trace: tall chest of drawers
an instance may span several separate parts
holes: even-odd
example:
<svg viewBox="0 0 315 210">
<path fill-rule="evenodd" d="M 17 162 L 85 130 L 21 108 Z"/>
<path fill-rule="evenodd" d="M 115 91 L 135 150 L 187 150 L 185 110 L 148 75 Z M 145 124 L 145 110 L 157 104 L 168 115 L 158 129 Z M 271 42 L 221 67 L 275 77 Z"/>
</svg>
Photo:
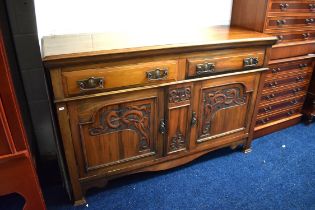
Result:
<svg viewBox="0 0 315 210">
<path fill-rule="evenodd" d="M 306 96 L 314 65 L 314 60 L 311 54 L 315 52 L 315 0 L 288 0 L 284 1 L 278 0 L 234 0 L 231 22 L 231 25 L 239 26 L 272 35 L 277 36 L 279 42 L 272 47 L 269 65 L 270 70 L 266 74 L 262 94 L 260 98 L 259 107 L 256 120 L 255 132 L 254 136 L 257 137 L 279 130 L 300 122 L 302 115 L 302 109 Z"/>
<path fill-rule="evenodd" d="M 104 185 L 107 181 L 117 177 L 139 172 L 163 170 L 184 164 L 208 152 L 222 147 L 243 145 L 245 150 L 249 149 L 254 124 L 253 117 L 257 111 L 256 100 L 262 81 L 261 73 L 267 71 L 270 47 L 276 42 L 276 37 L 242 29 L 226 27 L 217 27 L 196 31 L 182 31 L 159 33 L 140 32 L 78 35 L 44 37 L 42 46 L 45 65 L 52 87 L 62 146 L 69 174 L 73 198 L 76 204 L 84 203 L 84 192 L 89 188 Z"/>
</svg>

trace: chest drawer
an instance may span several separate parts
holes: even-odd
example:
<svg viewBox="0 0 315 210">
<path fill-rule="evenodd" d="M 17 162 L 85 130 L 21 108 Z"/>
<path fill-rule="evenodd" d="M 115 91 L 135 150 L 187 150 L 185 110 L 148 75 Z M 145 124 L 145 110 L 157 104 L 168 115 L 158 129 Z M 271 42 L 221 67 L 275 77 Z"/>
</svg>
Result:
<svg viewBox="0 0 315 210">
<path fill-rule="evenodd" d="M 286 17 L 288 16 L 273 17 L 269 17 L 267 18 L 266 29 L 281 29 L 299 27 L 304 27 L 313 28 L 315 24 L 315 15 L 313 16 L 294 16 Z"/>
<path fill-rule="evenodd" d="M 244 69 L 258 68 L 263 66 L 264 60 L 264 49 L 249 49 L 247 50 L 238 50 L 228 51 L 213 53 L 202 54 L 187 58 L 188 72 L 188 77 L 191 77 L 208 75 Z"/>
<path fill-rule="evenodd" d="M 279 87 L 283 87 L 283 86 L 295 84 L 297 85 L 302 84 L 306 81 L 309 81 L 311 75 L 309 74 L 311 73 L 302 73 L 300 74 L 294 75 L 290 75 L 286 77 L 271 79 L 266 80 L 264 84 L 264 90 L 262 91 L 269 91 L 270 89 L 274 89 Z"/>
<path fill-rule="evenodd" d="M 278 90 L 274 90 L 270 92 L 267 92 L 263 93 L 261 99 L 260 103 L 264 103 L 263 104 L 278 100 L 280 100 L 286 98 L 296 96 L 297 94 L 304 93 L 307 91 L 307 84 L 303 84 L 298 86 L 293 86 L 286 88 Z"/>
<path fill-rule="evenodd" d="M 64 71 L 61 73 L 63 82 L 64 94 L 67 96 L 82 94 L 91 93 L 99 91 L 103 91 L 125 87 L 132 86 L 160 83 L 177 80 L 177 72 L 178 64 L 177 60 L 167 60 L 163 61 L 151 62 L 127 65 L 99 68 L 82 70 L 74 71 Z"/>
<path fill-rule="evenodd" d="M 283 43 L 301 41 L 305 41 L 314 40 L 315 38 L 315 31 L 291 31 L 293 32 L 288 32 L 270 33 L 270 34 L 278 37 L 279 41 L 278 40 L 278 44 Z"/>
<path fill-rule="evenodd" d="M 258 116 L 259 116 L 274 112 L 278 110 L 284 109 L 290 107 L 297 105 L 298 105 L 302 106 L 305 99 L 305 94 L 297 97 L 287 99 L 282 101 L 276 102 L 261 106 L 258 111 Z"/>
<path fill-rule="evenodd" d="M 269 70 L 267 76 L 266 74 L 267 79 L 270 78 L 280 77 L 285 76 L 289 74 L 295 74 L 312 71 L 312 60 L 310 59 L 304 59 L 306 60 L 293 61 L 284 63 L 280 63 L 269 65 Z"/>
<path fill-rule="evenodd" d="M 315 12 L 315 2 L 313 1 L 291 1 L 293 0 L 285 1 L 273 0 L 271 3 L 269 10 L 269 12 L 280 12 L 285 14 L 286 13 L 294 12 L 303 13 L 310 13 Z"/>
<path fill-rule="evenodd" d="M 259 118 L 257 118 L 256 122 L 256 126 L 261 126 L 275 121 L 290 117 L 295 115 L 301 112 L 301 107 L 294 107 L 289 109 L 288 109 L 277 113 L 266 116 L 263 116 Z"/>
</svg>

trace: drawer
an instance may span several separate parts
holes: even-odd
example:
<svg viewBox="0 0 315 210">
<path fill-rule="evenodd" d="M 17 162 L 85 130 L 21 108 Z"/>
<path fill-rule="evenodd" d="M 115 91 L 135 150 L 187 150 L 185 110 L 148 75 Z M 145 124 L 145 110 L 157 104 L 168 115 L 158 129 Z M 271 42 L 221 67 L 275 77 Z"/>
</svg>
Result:
<svg viewBox="0 0 315 210">
<path fill-rule="evenodd" d="M 306 60 L 293 61 L 284 63 L 280 63 L 269 65 L 269 70 L 267 75 L 266 76 L 267 80 L 269 78 L 281 77 L 290 74 L 296 74 L 308 72 L 312 71 L 312 60 L 310 59 L 304 59 Z"/>
<path fill-rule="evenodd" d="M 306 93 L 307 89 L 307 84 L 303 84 L 305 85 L 295 86 L 293 86 L 291 87 L 273 91 L 269 92 L 266 92 L 262 94 L 260 103 L 263 104 L 278 100 L 285 99 L 283 98 L 293 97 L 301 93 Z"/>
<path fill-rule="evenodd" d="M 72 95 L 88 93 L 92 93 L 96 91 L 101 91 L 120 88 L 124 87 L 142 85 L 146 85 L 166 82 L 173 81 L 177 81 L 177 74 L 178 64 L 177 60 L 165 60 L 167 61 L 162 61 L 142 63 L 135 64 L 101 68 L 89 69 L 76 71 L 62 72 L 62 76 L 64 91 L 65 95 Z"/>
<path fill-rule="evenodd" d="M 315 40 L 315 31 L 311 31 L 307 30 L 309 31 L 299 31 L 285 32 L 271 33 L 267 33 L 274 36 L 277 36 L 279 41 L 278 40 L 278 44 L 292 42 L 297 42 Z"/>
<path fill-rule="evenodd" d="M 302 107 L 303 104 L 305 99 L 305 94 L 297 97 L 286 99 L 285 100 L 276 102 L 261 106 L 258 111 L 258 116 L 266 115 L 266 114 L 275 112 L 276 111 L 288 108 L 294 106 L 299 105 Z"/>
<path fill-rule="evenodd" d="M 313 41 L 306 41 L 302 42 L 296 43 L 277 44 L 273 46 L 271 52 L 270 56 L 270 60 L 273 60 L 286 58 L 299 56 L 303 56 L 309 54 L 311 54 L 315 52 L 315 42 Z"/>
<path fill-rule="evenodd" d="M 188 77 L 202 76 L 207 75 L 232 71 L 244 69 L 249 69 L 262 67 L 264 62 L 264 55 L 265 51 L 262 49 L 257 50 L 253 49 L 247 50 L 234 50 L 231 52 L 226 51 L 219 53 L 210 53 L 192 57 L 187 58 L 188 72 Z"/>
<path fill-rule="evenodd" d="M 293 0 L 285 1 L 280 1 L 274 0 L 273 2 L 272 0 L 270 7 L 268 11 L 271 12 L 280 12 L 284 14 L 292 12 L 303 13 L 311 13 L 315 12 L 315 2 L 313 1 L 291 1 Z"/>
<path fill-rule="evenodd" d="M 303 74 L 292 75 L 286 76 L 288 77 L 277 78 L 266 80 L 264 84 L 264 88 L 263 92 L 268 91 L 271 89 L 275 89 L 276 88 L 294 84 L 298 85 L 300 84 L 304 84 L 305 81 L 309 81 L 311 74 L 309 73 L 301 73 Z"/>
<path fill-rule="evenodd" d="M 281 29 L 299 27 L 306 27 L 313 28 L 315 24 L 315 16 L 293 16 L 289 17 L 283 16 L 279 16 L 281 17 L 268 17 L 267 20 L 266 24 L 266 29 Z"/>
<path fill-rule="evenodd" d="M 293 116 L 300 113 L 301 111 L 301 107 L 293 107 L 295 108 L 288 109 L 281 112 L 280 112 L 266 116 L 261 117 L 256 119 L 256 126 L 260 126 L 263 125 L 279 120 L 289 117 Z"/>
</svg>

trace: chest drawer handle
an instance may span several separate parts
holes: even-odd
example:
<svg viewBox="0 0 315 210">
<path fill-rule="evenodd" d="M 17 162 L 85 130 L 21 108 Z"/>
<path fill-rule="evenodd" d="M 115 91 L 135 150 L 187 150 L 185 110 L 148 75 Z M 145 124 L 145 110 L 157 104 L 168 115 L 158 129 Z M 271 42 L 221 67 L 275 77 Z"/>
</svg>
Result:
<svg viewBox="0 0 315 210">
<path fill-rule="evenodd" d="M 293 110 L 291 110 L 286 113 L 290 116 L 294 114 L 296 112 Z"/>
<path fill-rule="evenodd" d="M 296 79 L 297 82 L 304 81 L 304 77 L 302 76 L 298 76 Z"/>
<path fill-rule="evenodd" d="M 309 4 L 309 8 L 312 12 L 313 11 L 315 10 L 315 4 Z"/>
<path fill-rule="evenodd" d="M 268 117 L 264 119 L 261 119 L 261 123 L 264 124 L 266 124 L 270 119 Z"/>
<path fill-rule="evenodd" d="M 270 82 L 269 85 L 271 87 L 275 87 L 279 84 L 278 83 L 277 81 L 272 81 L 274 82 Z"/>
<path fill-rule="evenodd" d="M 81 91 L 91 90 L 103 88 L 104 82 L 104 78 L 102 77 L 90 77 L 90 78 L 83 80 L 81 80 L 77 81 L 77 83 Z"/>
<path fill-rule="evenodd" d="M 292 90 L 294 94 L 295 94 L 300 91 L 302 90 L 302 89 L 298 87 L 299 88 L 295 88 Z"/>
<path fill-rule="evenodd" d="M 305 19 L 305 23 L 307 24 L 311 24 L 314 23 L 314 19 L 312 18 L 307 18 L 309 19 Z"/>
<path fill-rule="evenodd" d="M 272 110 L 272 107 L 270 106 L 266 107 L 264 109 L 265 112 L 268 112 Z"/>
<path fill-rule="evenodd" d="M 283 41 L 284 36 L 282 35 L 278 35 L 277 37 L 279 41 Z"/>
<path fill-rule="evenodd" d="M 244 63 L 244 67 L 247 68 L 256 67 L 258 65 L 259 61 L 258 57 L 248 57 L 250 58 L 245 58 L 243 62 Z"/>
<path fill-rule="evenodd" d="M 285 25 L 286 24 L 286 20 L 277 20 L 276 23 L 277 21 L 277 25 L 282 26 L 280 25 Z"/>
<path fill-rule="evenodd" d="M 275 97 L 275 94 L 271 94 L 266 96 L 267 100 L 269 100 Z"/>
<path fill-rule="evenodd" d="M 295 99 L 294 99 L 290 102 L 293 104 L 297 104 L 299 102 Z"/>
<path fill-rule="evenodd" d="M 202 64 L 197 64 L 196 67 L 196 74 L 199 75 L 207 74 L 211 73 L 215 73 L 215 64 L 213 63 L 206 63 Z"/>
<path fill-rule="evenodd" d="M 299 68 L 302 68 L 300 69 L 307 67 L 307 64 L 303 63 L 305 64 L 299 64 Z"/>
<path fill-rule="evenodd" d="M 272 68 L 272 73 L 275 73 L 280 72 L 281 69 L 279 68 L 274 68 L 273 70 Z"/>
<path fill-rule="evenodd" d="M 163 69 L 157 68 L 151 71 L 146 72 L 147 79 L 150 81 L 161 80 L 166 79 L 168 75 L 168 70 L 167 68 Z"/>
<path fill-rule="evenodd" d="M 284 11 L 288 9 L 289 5 L 290 4 L 285 3 L 281 3 L 279 6 L 282 11 Z"/>
<path fill-rule="evenodd" d="M 302 34 L 303 38 L 304 39 L 308 39 L 310 37 L 310 33 L 304 33 Z"/>
</svg>

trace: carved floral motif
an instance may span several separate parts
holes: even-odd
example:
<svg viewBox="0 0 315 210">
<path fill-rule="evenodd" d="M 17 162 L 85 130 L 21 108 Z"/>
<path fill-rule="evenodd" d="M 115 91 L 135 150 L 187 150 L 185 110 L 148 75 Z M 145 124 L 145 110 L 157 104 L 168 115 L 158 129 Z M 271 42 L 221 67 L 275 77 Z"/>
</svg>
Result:
<svg viewBox="0 0 315 210">
<path fill-rule="evenodd" d="M 189 87 L 184 87 L 182 88 L 174 89 L 170 90 L 169 95 L 169 103 L 178 103 L 178 102 L 190 100 L 191 96 L 191 88 Z"/>
<path fill-rule="evenodd" d="M 180 149 L 185 148 L 185 138 L 181 132 L 177 130 L 176 135 L 173 137 L 172 138 L 170 143 L 169 150 L 170 152 L 175 151 Z"/>
<path fill-rule="evenodd" d="M 246 103 L 246 93 L 244 93 L 244 88 L 241 84 L 235 85 L 229 85 L 216 88 L 213 88 L 207 89 L 203 91 L 203 110 L 204 114 L 202 126 L 202 136 L 200 137 L 206 137 L 210 135 L 211 121 L 214 115 L 218 110 L 236 106 L 241 105 Z"/>
<path fill-rule="evenodd" d="M 130 129 L 138 133 L 140 137 L 139 150 L 142 151 L 148 149 L 149 135 L 150 130 L 149 126 L 150 118 L 151 106 L 152 105 L 148 104 L 143 105 L 126 107 L 123 107 L 119 109 L 111 110 L 99 110 L 98 122 L 89 128 L 89 134 L 93 136 Z"/>
</svg>

